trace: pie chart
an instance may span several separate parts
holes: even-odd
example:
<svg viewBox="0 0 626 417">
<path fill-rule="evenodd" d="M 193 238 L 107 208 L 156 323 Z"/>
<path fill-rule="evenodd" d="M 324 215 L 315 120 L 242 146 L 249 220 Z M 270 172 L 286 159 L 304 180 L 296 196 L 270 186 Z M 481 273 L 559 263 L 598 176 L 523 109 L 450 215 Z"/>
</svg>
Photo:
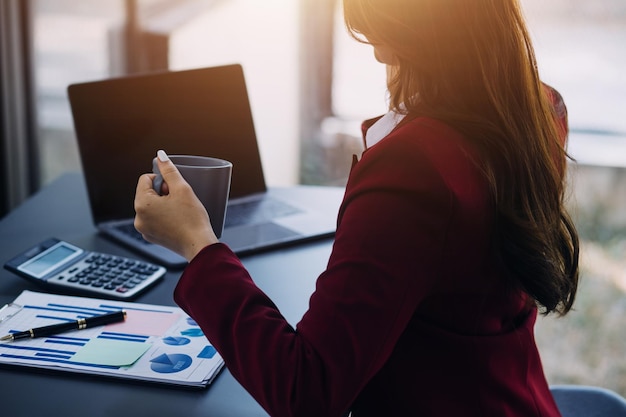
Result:
<svg viewBox="0 0 626 417">
<path fill-rule="evenodd" d="M 183 336 L 194 337 L 198 337 L 205 336 L 200 328 L 189 328 L 191 329 L 187 329 L 180 332 Z"/>
<path fill-rule="evenodd" d="M 184 370 L 190 366 L 192 362 L 192 358 L 190 356 L 183 354 L 163 354 L 151 360 L 151 369 L 156 372 L 165 374 L 170 373 L 175 373 Z"/>
<path fill-rule="evenodd" d="M 163 337 L 163 342 L 168 345 L 176 346 L 180 346 L 185 345 L 190 343 L 190 339 L 186 337 L 165 337 L 164 339 Z"/>
</svg>

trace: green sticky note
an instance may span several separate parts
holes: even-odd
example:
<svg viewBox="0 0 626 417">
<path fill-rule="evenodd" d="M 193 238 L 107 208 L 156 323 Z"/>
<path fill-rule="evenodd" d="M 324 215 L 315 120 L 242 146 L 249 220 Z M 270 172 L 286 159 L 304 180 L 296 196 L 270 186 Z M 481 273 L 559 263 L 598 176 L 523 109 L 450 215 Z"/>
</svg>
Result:
<svg viewBox="0 0 626 417">
<path fill-rule="evenodd" d="M 77 353 L 72 356 L 71 361 L 86 364 L 116 366 L 129 366 L 136 362 L 152 345 L 149 343 L 142 343 L 131 341 L 114 340 L 110 339 L 95 338 L 87 342 Z"/>
</svg>

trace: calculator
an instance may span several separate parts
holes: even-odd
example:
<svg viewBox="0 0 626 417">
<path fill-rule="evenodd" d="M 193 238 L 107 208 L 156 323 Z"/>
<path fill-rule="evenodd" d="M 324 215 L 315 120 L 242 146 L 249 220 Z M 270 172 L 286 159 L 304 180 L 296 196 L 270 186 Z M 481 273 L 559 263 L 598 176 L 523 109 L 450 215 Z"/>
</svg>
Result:
<svg viewBox="0 0 626 417">
<path fill-rule="evenodd" d="M 154 284 L 165 275 L 166 271 L 164 267 L 136 259 L 115 255 L 85 250 L 62 240 L 50 238 L 14 257 L 4 265 L 6 269 L 24 278 L 54 290 L 84 293 L 95 296 L 118 299 L 131 299 Z"/>
</svg>

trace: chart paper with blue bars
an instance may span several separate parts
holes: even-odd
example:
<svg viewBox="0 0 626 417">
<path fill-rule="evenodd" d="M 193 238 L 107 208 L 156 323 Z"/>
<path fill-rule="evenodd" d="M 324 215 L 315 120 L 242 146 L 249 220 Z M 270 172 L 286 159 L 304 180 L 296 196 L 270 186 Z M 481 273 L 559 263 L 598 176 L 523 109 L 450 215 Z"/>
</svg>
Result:
<svg viewBox="0 0 626 417">
<path fill-rule="evenodd" d="M 207 387 L 223 366 L 223 359 L 207 339 L 195 322 L 180 308 L 174 307 L 95 299 L 24 291 L 15 301 L 0 310 L 0 336 L 39 327 L 71 321 L 120 310 L 126 310 L 126 318 L 124 322 L 34 339 L 22 339 L 11 342 L 0 342 L 0 363 L 15 365 L 111 376 L 169 384 L 196 387 Z"/>
</svg>

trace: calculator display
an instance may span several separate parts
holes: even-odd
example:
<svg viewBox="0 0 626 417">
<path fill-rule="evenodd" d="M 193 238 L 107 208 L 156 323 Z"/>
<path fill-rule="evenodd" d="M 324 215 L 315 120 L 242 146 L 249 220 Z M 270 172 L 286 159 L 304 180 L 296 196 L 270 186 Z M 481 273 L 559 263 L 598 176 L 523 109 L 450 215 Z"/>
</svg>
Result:
<svg viewBox="0 0 626 417">
<path fill-rule="evenodd" d="M 75 258 L 83 252 L 83 250 L 72 246 L 62 242 L 61 242 L 53 246 L 21 265 L 20 265 L 18 269 L 35 277 L 40 278 L 70 260 Z"/>
</svg>

